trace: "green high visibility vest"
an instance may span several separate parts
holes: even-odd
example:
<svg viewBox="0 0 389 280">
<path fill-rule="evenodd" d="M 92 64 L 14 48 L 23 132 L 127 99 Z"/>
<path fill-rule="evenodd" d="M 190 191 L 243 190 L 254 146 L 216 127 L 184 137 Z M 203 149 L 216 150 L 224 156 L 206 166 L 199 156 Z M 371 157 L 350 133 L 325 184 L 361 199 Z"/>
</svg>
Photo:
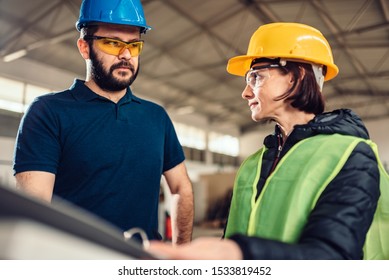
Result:
<svg viewBox="0 0 389 280">
<path fill-rule="evenodd" d="M 357 144 L 363 141 L 371 146 L 377 158 L 380 175 L 380 189 L 381 193 L 373 221 L 366 238 L 364 249 L 364 259 L 389 259 L 389 176 L 379 160 L 377 146 L 372 141 L 350 136 L 335 134 L 333 135 L 320 135 L 303 140 L 296 144 L 281 160 L 266 182 L 260 195 L 256 201 L 257 184 L 260 174 L 263 154 L 267 151 L 265 147 L 245 160 L 242 164 L 236 176 L 232 201 L 225 236 L 228 237 L 237 233 L 282 241 L 291 244 L 297 242 L 310 214 L 322 192 L 331 181 L 337 176 Z"/>
</svg>

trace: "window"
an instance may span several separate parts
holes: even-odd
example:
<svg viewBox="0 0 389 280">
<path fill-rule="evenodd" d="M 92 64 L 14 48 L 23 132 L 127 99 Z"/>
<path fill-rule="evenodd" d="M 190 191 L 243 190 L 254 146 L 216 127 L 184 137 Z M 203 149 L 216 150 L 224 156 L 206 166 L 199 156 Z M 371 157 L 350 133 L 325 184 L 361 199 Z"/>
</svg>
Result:
<svg viewBox="0 0 389 280">
<path fill-rule="evenodd" d="M 205 150 L 207 146 L 206 143 L 206 131 L 195 127 L 180 123 L 174 123 L 175 128 L 179 139 L 182 146 L 199 150 Z M 214 132 L 210 132 L 208 138 L 208 149 L 212 152 L 224 155 L 235 157 L 239 155 L 239 142 L 238 138 L 228 135 Z"/>
<path fill-rule="evenodd" d="M 29 84 L 27 84 L 26 87 L 25 106 L 26 109 L 31 103 L 32 103 L 35 98 L 41 95 L 49 93 L 50 91 L 49 89 L 36 86 Z"/>
<path fill-rule="evenodd" d="M 1 77 L 0 78 L 0 109 L 2 109 L 16 112 L 21 113 L 23 112 L 23 100 L 24 84 L 21 82 L 19 82 Z"/>
<path fill-rule="evenodd" d="M 179 139 L 181 144 L 182 145 L 187 147 L 194 148 L 200 150 L 205 150 L 206 146 L 206 133 L 204 130 L 191 126 L 179 123 L 174 123 L 175 128 Z"/>
<path fill-rule="evenodd" d="M 21 82 L 1 77 L 0 76 L 0 109 L 11 111 L 19 113 L 24 113 L 26 109 L 36 97 L 47 93 L 51 91 L 49 89 Z"/>
<path fill-rule="evenodd" d="M 238 156 L 239 154 L 239 142 L 238 138 L 228 135 L 218 133 L 214 132 L 210 132 L 209 135 L 209 150 L 216 153 L 228 155 L 233 156 Z"/>
</svg>

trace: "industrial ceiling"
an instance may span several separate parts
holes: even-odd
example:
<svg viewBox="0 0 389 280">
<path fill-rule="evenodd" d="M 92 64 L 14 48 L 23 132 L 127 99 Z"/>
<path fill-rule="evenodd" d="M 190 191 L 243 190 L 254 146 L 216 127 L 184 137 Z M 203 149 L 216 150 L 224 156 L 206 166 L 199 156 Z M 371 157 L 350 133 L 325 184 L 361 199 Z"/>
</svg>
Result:
<svg viewBox="0 0 389 280">
<path fill-rule="evenodd" d="M 236 55 L 245 54 L 251 34 L 262 24 L 273 22 L 298 22 L 311 25 L 322 31 L 332 47 L 335 60 L 341 71 L 337 78 L 325 84 L 324 93 L 327 103 L 327 110 L 342 107 L 352 108 L 365 120 L 389 118 L 389 0 L 204 0 L 143 0 L 147 23 L 154 28 L 144 36 L 146 43 L 141 58 L 141 71 L 133 87 L 135 93 L 142 98 L 156 100 L 173 114 L 201 115 L 214 125 L 227 123 L 235 126 L 243 133 L 257 128 L 258 124 L 252 122 L 247 102 L 240 98 L 245 83 L 242 78 L 229 75 L 225 70 L 228 59 Z M 10 58 L 9 54 L 24 56 L 29 59 L 68 71 L 80 77 L 85 76 L 85 64 L 76 47 L 76 41 L 79 35 L 75 28 L 75 23 L 78 17 L 81 0 L 0 0 L 0 55 L 2 59 Z"/>
</svg>

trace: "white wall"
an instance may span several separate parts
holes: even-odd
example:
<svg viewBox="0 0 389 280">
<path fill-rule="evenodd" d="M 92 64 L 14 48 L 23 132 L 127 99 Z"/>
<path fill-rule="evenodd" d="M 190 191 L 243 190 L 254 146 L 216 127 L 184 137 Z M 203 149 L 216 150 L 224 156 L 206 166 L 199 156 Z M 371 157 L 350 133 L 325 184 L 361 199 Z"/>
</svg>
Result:
<svg viewBox="0 0 389 280">
<path fill-rule="evenodd" d="M 377 121 L 370 121 L 365 123 L 369 131 L 371 139 L 378 145 L 379 156 L 380 156 L 382 162 L 388 167 L 389 167 L 389 148 L 388 144 L 389 132 L 389 118 L 388 118 Z"/>
<path fill-rule="evenodd" d="M 240 137 L 240 157 L 244 159 L 245 158 L 257 151 L 259 148 L 263 146 L 263 142 L 265 137 L 273 132 L 274 128 L 274 124 L 269 124 L 267 125 L 258 125 L 256 131 L 253 131 L 245 134 Z"/>
<path fill-rule="evenodd" d="M 13 174 L 12 166 L 13 154 L 15 139 L 7 137 L 0 137 L 0 184 L 6 186 L 10 187 L 14 187 L 15 186 L 15 182 Z"/>
</svg>

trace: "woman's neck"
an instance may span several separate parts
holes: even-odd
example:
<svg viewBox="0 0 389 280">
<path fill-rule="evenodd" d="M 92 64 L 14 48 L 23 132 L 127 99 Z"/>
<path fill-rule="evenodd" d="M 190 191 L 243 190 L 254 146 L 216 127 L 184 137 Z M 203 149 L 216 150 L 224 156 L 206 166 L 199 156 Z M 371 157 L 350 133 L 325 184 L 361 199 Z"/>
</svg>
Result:
<svg viewBox="0 0 389 280">
<path fill-rule="evenodd" d="M 292 113 L 294 114 L 289 114 L 282 118 L 280 118 L 276 121 L 279 127 L 284 138 L 285 139 L 291 134 L 293 130 L 296 125 L 302 125 L 306 124 L 314 118 L 316 116 L 313 114 L 299 111 L 297 112 Z"/>
</svg>

